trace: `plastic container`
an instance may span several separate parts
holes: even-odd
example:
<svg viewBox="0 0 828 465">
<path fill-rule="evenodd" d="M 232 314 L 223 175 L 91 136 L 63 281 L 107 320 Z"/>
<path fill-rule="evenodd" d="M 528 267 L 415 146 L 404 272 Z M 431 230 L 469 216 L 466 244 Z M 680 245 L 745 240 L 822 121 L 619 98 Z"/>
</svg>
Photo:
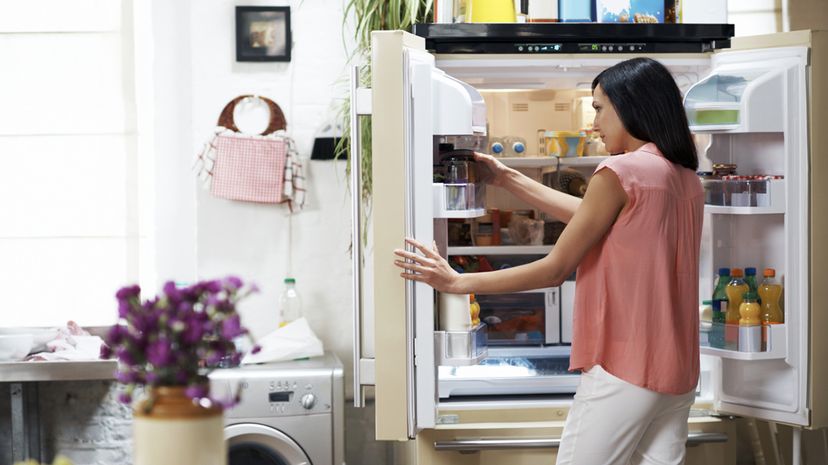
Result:
<svg viewBox="0 0 828 465">
<path fill-rule="evenodd" d="M 560 22 L 596 22 L 596 5 L 594 1 L 576 0 L 558 0 L 558 9 Z"/>
<path fill-rule="evenodd" d="M 701 176 L 702 186 L 705 192 L 705 204 L 709 205 L 741 207 L 769 207 L 773 205 L 774 186 L 778 184 L 782 178 L 781 176 L 745 176 L 727 175 L 717 179 L 714 175 L 706 176 Z"/>
<path fill-rule="evenodd" d="M 285 288 L 280 298 L 280 327 L 284 326 L 289 323 L 303 316 L 302 311 L 302 305 L 301 298 L 295 286 L 295 278 L 285 278 L 284 280 Z"/>
<path fill-rule="evenodd" d="M 741 317 L 739 310 L 741 304 L 744 296 L 749 290 L 749 286 L 744 280 L 744 274 L 742 268 L 735 268 L 731 270 L 731 280 L 728 284 L 725 289 L 728 299 L 728 306 L 726 314 L 725 343 L 727 349 L 736 350 L 737 346 L 739 321 Z"/>
<path fill-rule="evenodd" d="M 690 126 L 725 126 L 738 125 L 740 122 L 740 107 L 739 103 L 731 104 L 715 104 L 711 103 L 706 105 L 692 106 L 686 108 L 688 120 Z"/>
<path fill-rule="evenodd" d="M 467 22 L 476 23 L 512 23 L 516 22 L 516 12 L 513 0 L 468 0 L 466 7 L 466 18 Z"/>
<path fill-rule="evenodd" d="M 496 157 L 501 157 L 506 156 L 505 151 L 505 146 L 504 139 L 500 137 L 491 137 L 489 140 L 489 153 Z"/>
<path fill-rule="evenodd" d="M 763 325 L 778 324 L 784 323 L 784 316 L 780 305 L 780 301 L 783 290 L 782 286 L 775 278 L 775 270 L 772 268 L 766 268 L 763 273 L 764 278 L 758 289 L 758 294 L 761 299 L 761 308 L 760 319 Z"/>
<path fill-rule="evenodd" d="M 710 346 L 716 348 L 725 348 L 725 336 L 724 338 L 726 319 L 726 314 L 728 306 L 728 299 L 725 290 L 731 278 L 729 268 L 724 267 L 719 269 L 718 273 L 719 277 L 712 298 L 712 324 L 709 339 Z"/>
<path fill-rule="evenodd" d="M 548 154 L 560 157 L 579 157 L 583 155 L 586 138 L 586 133 L 583 131 L 547 131 L 546 133 Z"/>
<path fill-rule="evenodd" d="M 439 293 L 439 307 L 440 329 L 446 331 L 469 331 L 472 327 L 472 320 L 470 314 L 470 294 L 461 294 Z"/>
<path fill-rule="evenodd" d="M 760 313 L 760 307 L 757 301 L 758 297 L 755 292 L 746 292 L 739 307 L 739 311 L 740 317 L 739 321 L 738 350 L 741 352 L 758 352 L 762 351 L 762 325 L 759 317 Z"/>
<path fill-rule="evenodd" d="M 745 281 L 747 285 L 748 283 L 749 288 L 749 292 L 758 293 L 758 286 L 756 276 L 757 271 L 755 267 L 747 267 L 744 269 L 745 277 Z"/>
<path fill-rule="evenodd" d="M 526 140 L 521 137 L 513 136 L 508 137 L 504 138 L 504 143 L 505 153 L 507 157 L 522 157 L 526 156 Z"/>
</svg>

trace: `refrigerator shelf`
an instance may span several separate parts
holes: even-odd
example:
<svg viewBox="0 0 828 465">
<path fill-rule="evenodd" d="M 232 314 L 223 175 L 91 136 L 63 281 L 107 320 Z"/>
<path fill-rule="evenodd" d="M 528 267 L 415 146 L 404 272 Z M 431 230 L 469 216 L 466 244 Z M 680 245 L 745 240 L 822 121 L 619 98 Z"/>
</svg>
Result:
<svg viewBox="0 0 828 465">
<path fill-rule="evenodd" d="M 538 156 L 529 156 L 525 157 L 517 157 L 497 158 L 505 165 L 512 168 L 540 168 L 550 166 L 596 166 L 609 157 L 605 156 L 560 157 Z"/>
<path fill-rule="evenodd" d="M 547 255 L 552 249 L 553 245 L 524 246 L 514 245 L 499 245 L 497 246 L 486 246 L 470 247 L 466 246 L 448 247 L 447 251 L 449 256 L 472 255 Z"/>
<path fill-rule="evenodd" d="M 478 364 L 488 356 L 488 336 L 486 323 L 481 323 L 467 331 L 434 331 L 435 349 L 435 357 L 438 366 L 465 366 Z"/>
<path fill-rule="evenodd" d="M 787 357 L 786 324 L 775 324 L 768 326 L 770 330 L 767 335 L 767 350 L 759 352 L 743 352 L 706 346 L 700 347 L 700 353 L 703 355 L 717 356 L 722 358 L 738 360 L 763 360 L 784 359 Z"/>
</svg>

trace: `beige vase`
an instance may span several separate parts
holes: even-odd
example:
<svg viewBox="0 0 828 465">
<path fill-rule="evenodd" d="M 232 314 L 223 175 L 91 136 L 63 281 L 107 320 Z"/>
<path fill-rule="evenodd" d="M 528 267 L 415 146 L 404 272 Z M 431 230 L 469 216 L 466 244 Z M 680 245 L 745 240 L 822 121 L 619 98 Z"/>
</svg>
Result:
<svg viewBox="0 0 828 465">
<path fill-rule="evenodd" d="M 227 465 L 227 452 L 223 432 L 223 417 L 221 408 L 216 406 L 206 408 L 195 403 L 185 395 L 185 387 L 156 387 L 150 392 L 154 399 L 150 404 L 149 398 L 138 403 L 134 410 L 133 439 L 134 454 L 133 461 L 134 465 Z"/>
</svg>

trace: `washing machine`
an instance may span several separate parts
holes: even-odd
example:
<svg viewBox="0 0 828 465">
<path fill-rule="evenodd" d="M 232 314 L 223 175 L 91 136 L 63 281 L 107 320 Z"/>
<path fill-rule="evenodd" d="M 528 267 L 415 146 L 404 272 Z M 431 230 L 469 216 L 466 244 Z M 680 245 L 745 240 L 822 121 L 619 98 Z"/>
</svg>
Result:
<svg viewBox="0 0 828 465">
<path fill-rule="evenodd" d="M 304 360 L 245 366 L 215 370 L 210 375 L 211 395 L 226 398 L 236 393 L 240 395 L 239 404 L 225 411 L 225 436 L 228 452 L 228 465 L 344 465 L 344 398 L 343 371 L 341 363 L 332 353 Z"/>
</svg>

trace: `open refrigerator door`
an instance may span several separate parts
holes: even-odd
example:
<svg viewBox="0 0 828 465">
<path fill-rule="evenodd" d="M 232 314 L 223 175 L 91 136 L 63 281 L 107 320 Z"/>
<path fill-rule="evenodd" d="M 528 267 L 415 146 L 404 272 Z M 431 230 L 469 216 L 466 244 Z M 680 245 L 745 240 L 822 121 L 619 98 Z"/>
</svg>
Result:
<svg viewBox="0 0 828 465">
<path fill-rule="evenodd" d="M 404 440 L 415 437 L 420 430 L 434 427 L 436 420 L 436 373 L 438 365 L 473 364 L 486 354 L 485 326 L 462 331 L 439 331 L 435 322 L 435 290 L 423 283 L 401 279 L 389 252 L 403 246 L 405 237 L 412 237 L 429 246 L 445 232 L 445 218 L 464 218 L 482 214 L 482 198 L 474 193 L 476 185 L 468 180 L 451 183 L 434 181 L 435 134 L 470 135 L 485 133 L 485 108 L 482 97 L 472 88 L 435 68 L 433 56 L 425 52 L 422 39 L 400 31 L 373 33 L 371 106 L 372 124 L 372 161 L 373 181 L 371 234 L 375 251 L 372 262 L 374 275 L 366 287 L 373 297 L 375 331 L 364 336 L 372 341 L 375 352 L 373 376 L 368 377 L 375 385 L 377 440 Z"/>
<path fill-rule="evenodd" d="M 705 229 L 702 250 L 701 292 L 713 295 L 714 270 L 721 268 L 774 268 L 784 283 L 784 323 L 763 325 L 755 330 L 762 343 L 755 347 L 747 347 L 748 319 L 738 319 L 741 296 L 732 298 L 714 312 L 714 322 L 703 339 L 702 354 L 715 357 L 717 366 L 712 375 L 715 409 L 720 412 L 804 426 L 810 425 L 808 398 L 809 346 L 809 212 L 807 47 L 721 52 L 714 54 L 711 73 L 689 89 L 684 100 L 692 132 L 711 134 L 711 143 L 701 168 L 728 169 L 739 174 L 703 180 L 705 191 Z M 715 318 L 727 312 L 727 323 Z"/>
</svg>

